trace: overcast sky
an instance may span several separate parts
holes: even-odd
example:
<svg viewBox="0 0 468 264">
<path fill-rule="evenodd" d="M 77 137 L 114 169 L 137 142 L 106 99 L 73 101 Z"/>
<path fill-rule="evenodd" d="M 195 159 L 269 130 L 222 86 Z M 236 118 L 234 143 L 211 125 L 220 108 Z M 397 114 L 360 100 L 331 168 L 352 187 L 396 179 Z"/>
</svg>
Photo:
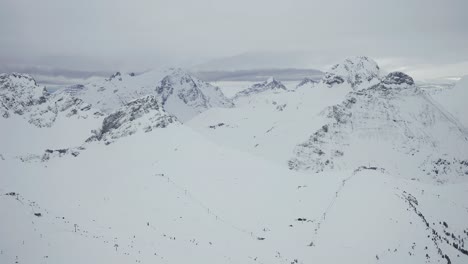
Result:
<svg viewBox="0 0 468 264">
<path fill-rule="evenodd" d="M 84 71 L 143 70 L 150 68 L 170 66 L 191 67 L 197 65 L 205 67 L 225 61 L 229 67 L 264 67 L 309 67 L 322 68 L 347 56 L 356 55 L 369 55 L 388 68 L 409 69 L 440 69 L 448 74 L 459 72 L 467 74 L 468 48 L 468 0 L 400 0 L 382 1 L 376 0 L 342 1 L 284 0 L 280 1 L 266 0 L 81 0 L 0 0 L 0 67 L 10 67 L 14 65 L 59 68 Z"/>
</svg>

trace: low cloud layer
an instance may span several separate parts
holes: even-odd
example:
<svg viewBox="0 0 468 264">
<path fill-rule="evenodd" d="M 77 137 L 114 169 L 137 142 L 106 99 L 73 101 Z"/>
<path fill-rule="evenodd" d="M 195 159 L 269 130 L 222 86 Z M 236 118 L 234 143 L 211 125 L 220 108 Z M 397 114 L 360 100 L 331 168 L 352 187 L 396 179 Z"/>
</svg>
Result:
<svg viewBox="0 0 468 264">
<path fill-rule="evenodd" d="M 361 0 L 357 1 L 317 1 L 295 0 L 291 1 L 243 0 L 236 1 L 142 0 L 135 1 L 113 0 L 93 0 L 73 1 L 51 0 L 34 1 L 18 0 L 0 0 L 0 67 L 47 67 L 71 70 L 109 72 L 116 70 L 142 71 L 150 68 L 170 66 L 193 67 L 205 66 L 217 61 L 238 56 L 246 58 L 240 65 L 249 65 L 254 68 L 266 65 L 271 68 L 290 67 L 323 67 L 351 55 L 366 55 L 382 60 L 391 60 L 402 63 L 395 67 L 412 67 L 416 65 L 461 65 L 468 60 L 468 17 L 466 13 L 468 2 L 463 0 L 440 1 L 436 0 L 390 1 Z M 263 62 L 254 56 L 244 56 L 245 54 L 272 54 L 272 59 Z"/>
</svg>

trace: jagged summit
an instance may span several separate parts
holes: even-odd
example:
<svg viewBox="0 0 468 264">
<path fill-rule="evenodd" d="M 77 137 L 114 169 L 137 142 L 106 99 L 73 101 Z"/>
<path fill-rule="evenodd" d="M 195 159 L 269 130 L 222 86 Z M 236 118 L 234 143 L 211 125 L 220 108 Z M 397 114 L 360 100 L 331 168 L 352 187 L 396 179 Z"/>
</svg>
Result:
<svg viewBox="0 0 468 264">
<path fill-rule="evenodd" d="M 171 69 L 171 73 L 164 77 L 156 88 L 156 93 L 161 103 L 168 112 L 174 115 L 183 122 L 187 121 L 196 115 L 212 107 L 232 107 L 233 105 L 232 101 L 225 97 L 221 90 L 219 88 L 192 76 L 182 69 Z"/>
<path fill-rule="evenodd" d="M 368 87 L 379 82 L 380 74 L 380 69 L 376 62 L 368 57 L 362 56 L 355 57 L 351 57 L 346 59 L 341 63 L 335 65 L 327 72 L 325 74 L 321 81 L 323 83 L 330 87 L 336 85 L 345 83 L 350 85 L 353 90 L 357 90 Z"/>
<path fill-rule="evenodd" d="M 382 81 L 382 85 L 389 88 L 401 87 L 410 86 L 414 85 L 414 81 L 413 78 L 406 74 L 402 72 L 392 72 L 387 75 Z"/>
<path fill-rule="evenodd" d="M 154 95 L 169 113 L 176 115 L 178 119 L 184 122 L 187 120 L 211 107 L 233 107 L 232 102 L 226 98 L 219 88 L 202 81 L 192 76 L 182 69 L 172 69 L 155 70 L 136 75 L 132 73 L 128 74 L 116 73 L 109 78 L 84 85 L 65 89 L 59 92 L 66 92 L 74 95 L 106 113 L 112 113 L 124 105 L 133 100 L 149 95 Z"/>
<path fill-rule="evenodd" d="M 273 77 L 269 77 L 267 80 L 261 83 L 257 83 L 253 85 L 249 88 L 238 93 L 234 96 L 234 99 L 236 99 L 261 93 L 270 91 L 276 93 L 276 92 L 287 91 L 287 89 L 281 82 L 277 80 Z"/>
<path fill-rule="evenodd" d="M 155 96 L 149 95 L 132 101 L 126 104 L 116 111 L 107 116 L 103 121 L 102 126 L 99 131 L 95 131 L 95 136 L 91 137 L 88 141 L 98 140 L 103 141 L 107 144 L 111 143 L 119 138 L 134 134 L 140 131 L 149 132 L 156 128 L 162 128 L 166 127 L 170 124 L 177 122 L 177 118 L 165 112 Z"/>
</svg>

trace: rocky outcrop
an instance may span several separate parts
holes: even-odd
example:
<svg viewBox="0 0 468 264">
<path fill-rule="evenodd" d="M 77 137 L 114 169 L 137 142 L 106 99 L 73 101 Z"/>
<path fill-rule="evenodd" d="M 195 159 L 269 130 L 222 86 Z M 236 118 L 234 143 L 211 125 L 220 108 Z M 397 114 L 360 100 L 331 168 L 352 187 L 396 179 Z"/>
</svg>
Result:
<svg viewBox="0 0 468 264">
<path fill-rule="evenodd" d="M 111 143 L 119 138 L 131 135 L 140 132 L 149 132 L 157 128 L 164 128 L 173 123 L 178 123 L 177 119 L 163 110 L 155 96 L 147 96 L 131 101 L 116 111 L 107 116 L 103 121 L 102 126 L 99 131 L 94 131 L 95 135 L 86 141 L 89 142 L 96 140 L 105 142 L 107 144 Z"/>
<path fill-rule="evenodd" d="M 414 85 L 414 81 L 413 78 L 406 74 L 401 72 L 391 72 L 384 78 L 383 79 L 381 84 L 386 87 L 391 88 L 403 87 L 412 86 Z"/>
</svg>

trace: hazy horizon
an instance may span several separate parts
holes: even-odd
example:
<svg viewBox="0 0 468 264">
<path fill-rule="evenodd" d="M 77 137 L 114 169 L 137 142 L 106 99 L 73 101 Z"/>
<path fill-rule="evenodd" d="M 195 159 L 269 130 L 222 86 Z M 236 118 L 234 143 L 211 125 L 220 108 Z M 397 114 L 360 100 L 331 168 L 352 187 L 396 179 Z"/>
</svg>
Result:
<svg viewBox="0 0 468 264">
<path fill-rule="evenodd" d="M 277 68 L 294 68 L 323 70 L 349 56 L 364 55 L 373 58 L 386 70 L 401 70 L 413 75 L 417 79 L 427 79 L 468 74 L 468 19 L 465 13 L 468 8 L 468 2 L 459 0 L 445 1 L 396 1 L 381 3 L 369 0 L 349 1 L 308 1 L 298 0 L 285 2 L 259 1 L 169 1 L 164 0 L 129 2 L 121 0 L 86 1 L 74 2 L 54 0 L 34 1 L 20 1 L 0 0 L 0 70 L 22 70 L 73 79 L 78 72 L 80 76 L 104 75 L 118 70 L 139 72 L 154 68 L 169 67 L 209 70 L 235 70 Z"/>
</svg>

